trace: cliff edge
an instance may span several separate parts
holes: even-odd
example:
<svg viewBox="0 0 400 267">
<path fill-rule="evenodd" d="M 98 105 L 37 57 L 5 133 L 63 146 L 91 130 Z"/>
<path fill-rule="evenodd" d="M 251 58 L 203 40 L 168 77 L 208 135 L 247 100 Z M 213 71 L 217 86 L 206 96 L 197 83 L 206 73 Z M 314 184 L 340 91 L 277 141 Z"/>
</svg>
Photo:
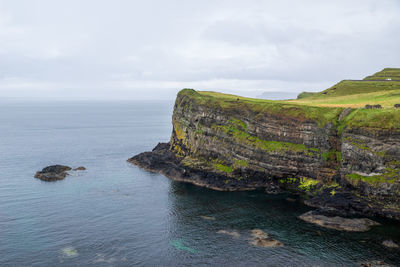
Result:
<svg viewBox="0 0 400 267">
<path fill-rule="evenodd" d="M 131 158 L 129 162 L 149 170 L 159 172 L 173 179 L 219 190 L 249 190 L 257 188 L 265 188 L 269 192 L 284 190 L 302 193 L 309 196 L 308 205 L 320 208 L 327 208 L 346 215 L 354 215 L 383 216 L 400 220 L 400 110 L 393 107 L 386 107 L 379 109 L 354 108 L 347 105 L 326 105 L 316 101 L 305 102 L 307 98 L 294 101 L 274 101 L 248 98 L 212 92 L 201 92 L 190 89 L 184 89 L 178 93 L 172 118 L 173 130 L 169 144 L 160 144 L 151 152 L 145 152 Z M 310 98 L 320 99 L 323 95 L 313 94 Z"/>
</svg>

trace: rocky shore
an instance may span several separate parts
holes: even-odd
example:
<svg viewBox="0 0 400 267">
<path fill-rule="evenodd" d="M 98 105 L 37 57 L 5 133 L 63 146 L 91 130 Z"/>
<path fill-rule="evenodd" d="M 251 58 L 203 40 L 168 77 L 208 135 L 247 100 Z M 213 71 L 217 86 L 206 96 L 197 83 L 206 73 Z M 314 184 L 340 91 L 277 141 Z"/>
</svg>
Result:
<svg viewBox="0 0 400 267">
<path fill-rule="evenodd" d="M 129 159 L 128 162 L 149 171 L 160 173 L 171 179 L 181 182 L 185 182 L 219 191 L 243 191 L 264 188 L 267 193 L 280 191 L 278 193 L 289 192 L 294 192 L 287 188 L 285 189 L 281 184 L 262 177 L 257 177 L 250 183 L 244 180 L 234 181 L 231 183 L 224 183 L 227 177 L 217 173 L 198 170 L 186 165 L 182 164 L 182 158 L 177 156 L 169 148 L 169 143 L 160 143 L 150 152 L 143 152 Z M 374 204 L 367 198 L 363 198 L 355 195 L 352 191 L 345 188 L 336 189 L 334 196 L 331 189 L 319 190 L 316 194 L 304 201 L 304 204 L 317 209 L 314 214 L 328 217 L 339 216 L 344 218 L 350 216 L 362 216 L 373 217 L 375 216 L 396 219 L 400 219 L 400 213 L 392 210 L 386 210 L 381 206 Z M 337 229 L 341 231 L 346 229 Z"/>
</svg>

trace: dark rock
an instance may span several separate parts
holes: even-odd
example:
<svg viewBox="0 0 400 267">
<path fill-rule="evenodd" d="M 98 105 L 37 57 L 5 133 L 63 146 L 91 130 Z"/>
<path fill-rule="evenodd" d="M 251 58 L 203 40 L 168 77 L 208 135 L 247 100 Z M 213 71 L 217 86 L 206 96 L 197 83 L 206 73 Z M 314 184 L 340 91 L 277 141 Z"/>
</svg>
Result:
<svg viewBox="0 0 400 267">
<path fill-rule="evenodd" d="M 367 216 L 371 217 L 375 216 L 380 217 L 385 217 L 400 220 L 400 212 L 396 210 L 385 209 L 385 208 L 375 203 L 370 199 L 357 196 L 348 189 L 337 189 L 334 195 L 331 194 L 329 189 L 321 191 L 314 197 L 305 201 L 305 204 L 311 207 L 317 208 L 320 213 L 329 216 Z"/>
<path fill-rule="evenodd" d="M 170 147 L 169 143 L 163 143 L 159 142 L 153 149 L 152 151 L 156 151 L 169 149 L 169 145 Z"/>
<path fill-rule="evenodd" d="M 281 186 L 271 183 L 270 183 L 265 190 L 266 193 L 269 194 L 274 194 L 274 195 L 283 193 L 284 191 L 279 187 Z"/>
<path fill-rule="evenodd" d="M 79 167 L 75 168 L 74 167 L 73 171 L 81 171 L 86 170 L 86 168 L 82 166 Z"/>
<path fill-rule="evenodd" d="M 299 218 L 307 222 L 315 224 L 326 228 L 333 229 L 341 231 L 364 232 L 370 230 L 371 226 L 381 225 L 376 222 L 366 218 L 345 218 L 337 216 L 331 217 L 323 215 L 316 211 L 309 211 L 299 216 Z"/>
<path fill-rule="evenodd" d="M 240 237 L 240 234 L 235 230 L 231 231 L 225 230 L 220 230 L 216 232 L 219 234 L 223 234 L 231 236 L 236 238 Z"/>
<path fill-rule="evenodd" d="M 152 152 L 143 152 L 127 160 L 131 163 L 149 171 L 160 173 L 176 181 L 185 182 L 220 191 L 239 191 L 252 190 L 263 187 L 271 181 L 262 173 L 243 173 L 240 175 L 248 175 L 253 180 L 250 182 L 244 179 L 238 180 L 232 179 L 231 183 L 226 183 L 227 176 L 204 169 L 198 169 L 193 166 L 189 166 L 181 163 L 183 158 L 178 156 L 169 149 L 168 143 L 159 143 Z"/>
<path fill-rule="evenodd" d="M 44 181 L 55 181 L 64 179 L 68 174 L 67 171 L 71 170 L 71 167 L 60 165 L 54 165 L 43 168 L 41 171 L 36 172 L 35 176 L 33 177 L 40 179 Z"/>
<path fill-rule="evenodd" d="M 364 107 L 367 109 L 381 109 L 382 107 L 382 106 L 378 104 L 379 105 L 370 105 L 368 104 Z"/>
<path fill-rule="evenodd" d="M 389 248 L 399 248 L 399 245 L 395 243 L 391 240 L 386 240 L 382 242 L 382 246 L 383 245 Z"/>
<path fill-rule="evenodd" d="M 392 265 L 388 264 L 383 261 L 379 260 L 376 260 L 372 261 L 359 263 L 361 264 L 358 266 L 365 267 L 395 267 Z"/>
</svg>

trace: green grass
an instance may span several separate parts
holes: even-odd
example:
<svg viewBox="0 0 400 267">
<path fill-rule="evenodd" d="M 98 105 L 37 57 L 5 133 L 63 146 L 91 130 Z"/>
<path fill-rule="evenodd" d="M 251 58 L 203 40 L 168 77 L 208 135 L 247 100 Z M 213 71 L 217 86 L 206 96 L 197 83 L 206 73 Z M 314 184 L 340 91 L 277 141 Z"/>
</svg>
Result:
<svg viewBox="0 0 400 267">
<path fill-rule="evenodd" d="M 224 165 L 219 163 L 215 163 L 217 164 L 214 164 L 215 169 L 216 169 L 222 172 L 228 173 L 233 172 L 233 168 L 230 166 Z"/>
<path fill-rule="evenodd" d="M 379 104 L 384 107 L 391 108 L 396 104 L 400 103 L 400 81 L 343 81 L 321 92 L 317 93 L 295 100 L 286 101 L 286 102 L 300 104 L 304 105 L 332 107 L 349 107 L 358 108 L 363 107 L 367 104 Z"/>
<path fill-rule="evenodd" d="M 341 162 L 342 156 L 341 157 L 341 152 L 337 151 L 331 151 L 323 153 L 322 152 L 322 156 L 325 161 L 330 161 Z"/>
<path fill-rule="evenodd" d="M 315 186 L 321 182 L 319 180 L 303 177 L 300 178 L 300 182 L 299 189 L 300 189 L 304 191 L 309 192 L 314 188 L 315 188 Z"/>
<path fill-rule="evenodd" d="M 387 68 L 360 81 L 346 80 L 342 81 L 331 87 L 319 93 L 301 93 L 297 100 L 287 100 L 277 101 L 242 97 L 233 95 L 207 91 L 196 91 L 192 89 L 184 89 L 179 94 L 190 98 L 189 104 L 191 109 L 194 104 L 199 105 L 204 105 L 217 110 L 223 110 L 226 114 L 239 117 L 242 112 L 255 118 L 269 115 L 273 115 L 283 120 L 296 120 L 300 122 L 309 121 L 314 121 L 321 127 L 325 126 L 329 123 L 337 127 L 339 135 L 344 130 L 350 128 L 366 128 L 392 130 L 400 130 L 400 109 L 395 109 L 394 104 L 400 104 L 400 81 L 379 81 L 378 77 L 388 77 L 395 78 L 400 75 L 400 69 L 392 68 Z M 246 133 L 248 126 L 246 122 L 238 121 L 231 121 L 235 128 Z M 355 110 L 342 121 L 338 123 L 338 117 L 346 107 L 350 107 Z M 381 105 L 383 109 L 367 109 L 363 108 L 368 104 L 373 105 Z M 274 144 L 265 144 L 267 148 L 269 145 L 278 146 Z"/>
<path fill-rule="evenodd" d="M 400 80 L 400 68 L 385 68 L 385 69 L 370 76 L 368 76 L 363 80 L 385 80 L 389 78 L 393 80 Z"/>
<path fill-rule="evenodd" d="M 313 107 L 315 106 L 302 105 L 281 101 L 277 101 L 242 97 L 234 95 L 220 93 L 207 91 L 196 91 L 192 89 L 184 89 L 179 92 L 180 97 L 188 96 L 192 101 L 198 105 L 205 105 L 211 108 L 224 110 L 225 112 L 234 114 L 245 111 L 250 111 L 260 116 L 264 116 L 269 114 L 286 119 L 302 121 L 314 121 L 321 127 L 325 126 L 328 123 L 336 123 L 338 115 L 342 112 L 343 108 Z"/>
<path fill-rule="evenodd" d="M 297 97 L 297 99 L 302 99 L 313 96 L 314 95 L 318 93 L 315 92 L 304 92 L 300 93 Z"/>
<path fill-rule="evenodd" d="M 355 173 L 349 174 L 346 175 L 346 178 L 356 181 L 362 181 L 369 184 L 374 185 L 383 183 L 387 183 L 391 184 L 397 181 L 398 181 L 399 174 L 397 170 L 395 169 L 387 169 L 387 172 L 381 175 L 367 176 L 363 176 Z"/>
<path fill-rule="evenodd" d="M 380 129 L 391 130 L 400 130 L 400 109 L 388 109 L 376 110 L 358 109 L 351 114 L 345 118 L 343 123 L 349 128 L 361 128 L 359 127 L 366 128 Z"/>
<path fill-rule="evenodd" d="M 248 166 L 248 162 L 244 160 L 237 160 L 236 158 L 235 163 L 234 165 L 240 167 L 246 167 Z"/>
</svg>

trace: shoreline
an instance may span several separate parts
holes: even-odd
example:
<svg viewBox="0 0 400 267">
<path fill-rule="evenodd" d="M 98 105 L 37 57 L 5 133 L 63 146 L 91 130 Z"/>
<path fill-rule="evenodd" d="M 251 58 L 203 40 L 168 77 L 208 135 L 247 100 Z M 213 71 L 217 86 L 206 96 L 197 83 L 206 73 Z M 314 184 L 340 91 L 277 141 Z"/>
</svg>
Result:
<svg viewBox="0 0 400 267">
<path fill-rule="evenodd" d="M 217 173 L 194 169 L 181 164 L 182 159 L 175 155 L 169 148 L 169 143 L 160 143 L 150 152 L 143 152 L 128 159 L 128 162 L 144 170 L 161 174 L 174 181 L 188 183 L 198 186 L 218 191 L 241 191 L 264 190 L 267 195 L 270 189 L 275 190 L 278 185 L 280 193 L 295 193 L 304 195 L 307 198 L 304 202 L 305 205 L 315 209 L 316 211 L 333 216 L 352 217 L 356 216 L 371 217 L 378 217 L 400 221 L 400 212 L 395 212 L 386 210 L 381 206 L 371 202 L 367 199 L 356 196 L 352 191 L 345 188 L 338 190 L 333 197 L 330 190 L 322 190 L 313 195 L 308 192 L 304 192 L 294 191 L 293 188 L 284 188 L 272 177 L 257 179 L 250 184 L 246 181 L 237 181 L 228 185 L 223 182 L 228 177 Z"/>
</svg>

